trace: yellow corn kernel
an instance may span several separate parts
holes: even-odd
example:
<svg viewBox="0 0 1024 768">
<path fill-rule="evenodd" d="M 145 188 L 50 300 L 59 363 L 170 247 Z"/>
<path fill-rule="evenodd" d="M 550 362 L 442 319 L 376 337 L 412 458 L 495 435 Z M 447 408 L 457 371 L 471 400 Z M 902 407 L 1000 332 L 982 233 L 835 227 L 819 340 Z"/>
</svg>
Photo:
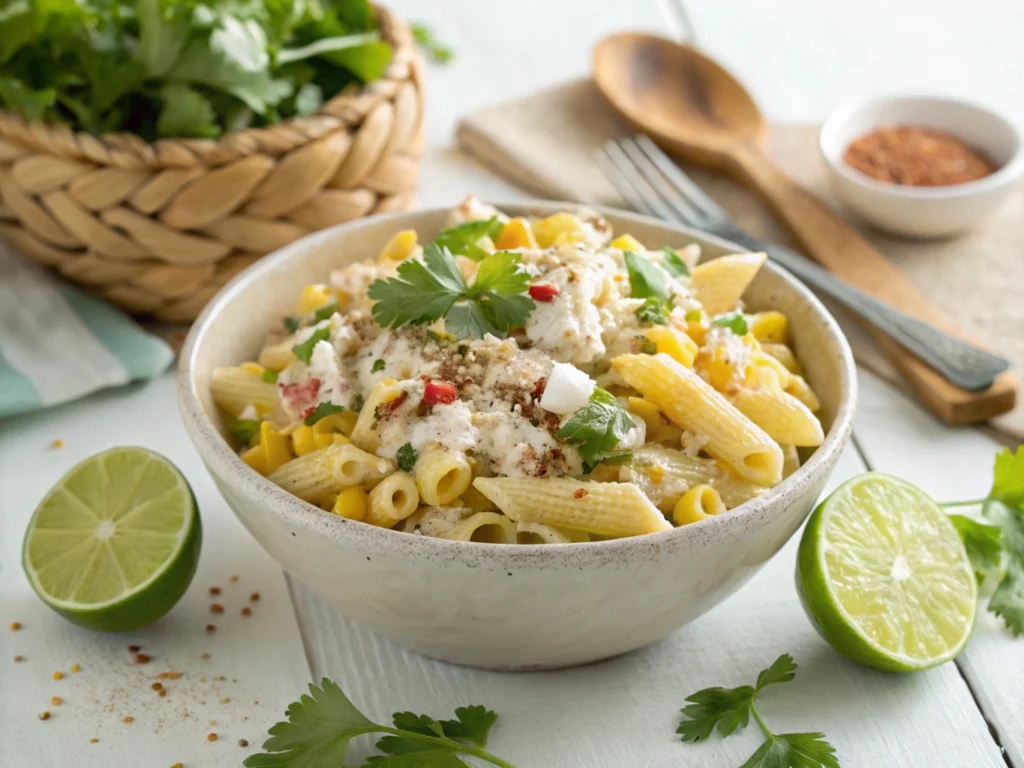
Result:
<svg viewBox="0 0 1024 768">
<path fill-rule="evenodd" d="M 368 501 L 368 496 L 365 490 L 360 486 L 351 486 L 343 490 L 338 496 L 331 510 L 333 514 L 346 518 L 358 521 L 363 521 L 367 513 Z"/>
<path fill-rule="evenodd" d="M 725 351 L 721 348 L 715 348 L 711 354 L 702 353 L 698 358 L 697 366 L 707 374 L 707 379 L 713 388 L 720 391 L 725 391 L 733 381 L 736 371 L 736 367 L 727 357 Z"/>
<path fill-rule="evenodd" d="M 703 345 L 709 327 L 703 314 L 700 319 L 694 320 L 687 320 L 685 330 L 686 333 L 698 346 Z"/>
<path fill-rule="evenodd" d="M 540 248 L 545 248 L 568 243 L 574 243 L 582 239 L 583 235 L 582 223 L 578 217 L 565 211 L 543 219 L 531 221 L 533 233 Z"/>
<path fill-rule="evenodd" d="M 260 364 L 253 362 L 247 362 L 241 364 L 239 367 L 243 370 L 254 375 L 262 376 L 266 369 Z"/>
<path fill-rule="evenodd" d="M 262 366 L 280 372 L 292 362 L 295 358 L 294 354 L 292 350 L 294 343 L 294 339 L 289 339 L 281 343 L 265 347 L 260 353 L 259 357 L 259 361 Z"/>
<path fill-rule="evenodd" d="M 339 413 L 331 414 L 322 418 L 313 426 L 314 434 L 321 437 L 329 436 L 338 437 L 348 437 L 355 425 L 359 412 L 349 411 Z M 349 442 L 335 439 L 329 442 Z M 329 443 L 324 443 L 321 447 Z"/>
<path fill-rule="evenodd" d="M 787 343 L 788 339 L 788 320 L 783 313 L 773 310 L 754 314 L 748 318 L 749 330 L 757 340 L 762 342 Z"/>
<path fill-rule="evenodd" d="M 495 244 L 496 249 L 505 250 L 523 248 L 536 249 L 539 245 L 526 219 L 517 216 L 506 223 Z"/>
<path fill-rule="evenodd" d="M 664 478 L 665 474 L 664 468 L 661 465 L 653 464 L 648 471 L 648 476 L 653 485 L 660 485 Z"/>
<path fill-rule="evenodd" d="M 291 435 L 292 448 L 296 456 L 303 456 L 315 450 L 319 447 L 316 442 L 312 427 L 304 424 L 302 424 L 294 429 Z"/>
<path fill-rule="evenodd" d="M 311 284 L 303 288 L 296 306 L 296 312 L 300 314 L 308 314 L 313 312 L 322 307 L 335 301 L 335 297 L 329 287 L 323 284 Z"/>
<path fill-rule="evenodd" d="M 725 507 L 718 492 L 709 485 L 701 484 L 688 489 L 673 507 L 673 520 L 677 526 L 687 525 L 726 512 Z"/>
<path fill-rule="evenodd" d="M 417 244 L 417 233 L 413 230 L 403 230 L 394 234 L 389 240 L 378 255 L 379 262 L 392 262 L 403 261 L 409 257 L 413 252 Z"/>
<path fill-rule="evenodd" d="M 627 233 L 617 237 L 610 242 L 609 246 L 624 251 L 635 251 L 644 249 L 643 245 L 631 235 Z"/>
<path fill-rule="evenodd" d="M 670 423 L 661 413 L 654 403 L 639 397 L 631 396 L 627 401 L 629 410 L 644 420 L 646 427 L 646 442 L 661 442 L 667 440 L 678 440 L 681 434 L 681 429 L 677 426 Z"/>
<path fill-rule="evenodd" d="M 698 353 L 698 346 L 689 336 L 674 328 L 666 326 L 654 326 L 644 331 L 644 336 L 656 344 L 657 353 L 665 353 L 686 367 L 691 368 Z"/>
<path fill-rule="evenodd" d="M 259 443 L 244 452 L 241 457 L 247 464 L 262 475 L 267 476 L 294 457 L 289 438 L 277 431 L 270 422 L 265 421 L 260 424 Z"/>
</svg>

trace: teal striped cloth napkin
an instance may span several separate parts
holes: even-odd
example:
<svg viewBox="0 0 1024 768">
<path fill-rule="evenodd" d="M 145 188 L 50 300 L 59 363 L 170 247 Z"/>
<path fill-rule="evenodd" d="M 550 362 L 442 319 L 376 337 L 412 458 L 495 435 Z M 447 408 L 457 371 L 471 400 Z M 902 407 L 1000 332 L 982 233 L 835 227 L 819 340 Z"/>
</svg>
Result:
<svg viewBox="0 0 1024 768">
<path fill-rule="evenodd" d="M 125 314 L 104 301 L 65 283 L 19 254 L 7 243 L 0 241 L 0 418 L 73 400 L 98 390 L 156 376 L 167 368 L 175 355 L 162 339 L 145 331 Z"/>
</svg>

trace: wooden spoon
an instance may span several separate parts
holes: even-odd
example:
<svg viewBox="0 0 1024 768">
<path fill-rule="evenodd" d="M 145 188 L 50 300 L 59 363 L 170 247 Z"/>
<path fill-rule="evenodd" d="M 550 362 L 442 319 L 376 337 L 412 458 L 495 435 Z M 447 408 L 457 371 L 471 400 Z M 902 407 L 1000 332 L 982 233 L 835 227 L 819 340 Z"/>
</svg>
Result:
<svg viewBox="0 0 1024 768">
<path fill-rule="evenodd" d="M 759 144 L 765 130 L 765 119 L 746 89 L 725 69 L 693 48 L 644 33 L 621 33 L 605 39 L 594 49 L 593 78 L 608 101 L 638 130 L 647 134 L 665 149 L 692 163 L 724 171 L 759 193 L 814 258 L 844 280 L 908 314 L 966 340 L 972 341 L 918 290 L 886 257 L 815 197 L 794 182 L 766 156 Z M 878 345 L 926 405 L 938 416 L 950 424 L 976 423 L 1013 409 L 1018 380 L 1008 372 L 1000 375 L 989 389 L 969 393 L 954 386 L 879 330 L 865 324 Z"/>
</svg>

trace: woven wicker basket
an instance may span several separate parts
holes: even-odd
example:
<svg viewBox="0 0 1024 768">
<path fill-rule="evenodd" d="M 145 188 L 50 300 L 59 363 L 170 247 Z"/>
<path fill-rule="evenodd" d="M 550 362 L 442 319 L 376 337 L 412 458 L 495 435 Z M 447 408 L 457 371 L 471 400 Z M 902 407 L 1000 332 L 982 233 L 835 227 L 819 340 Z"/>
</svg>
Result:
<svg viewBox="0 0 1024 768">
<path fill-rule="evenodd" d="M 377 212 L 401 210 L 412 207 L 422 142 L 423 66 L 407 26 L 386 10 L 377 8 L 382 37 L 393 45 L 394 57 L 381 80 L 337 94 L 316 114 L 268 127 L 235 132 L 216 141 L 166 139 L 150 144 L 130 134 L 91 136 L 58 124 L 27 123 L 12 112 L 0 111 L 0 233 L 30 256 L 130 311 L 172 322 L 191 321 L 222 284 L 255 260 L 309 232 Z"/>
</svg>

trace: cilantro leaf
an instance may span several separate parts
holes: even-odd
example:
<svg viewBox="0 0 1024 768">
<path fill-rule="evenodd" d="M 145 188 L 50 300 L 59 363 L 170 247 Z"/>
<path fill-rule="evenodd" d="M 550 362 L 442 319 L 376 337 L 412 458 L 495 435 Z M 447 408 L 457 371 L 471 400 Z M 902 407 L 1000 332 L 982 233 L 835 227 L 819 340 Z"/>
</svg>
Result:
<svg viewBox="0 0 1024 768">
<path fill-rule="evenodd" d="M 415 466 L 418 457 L 417 453 L 411 444 L 407 442 L 400 447 L 397 452 L 397 461 L 399 469 L 404 472 L 412 472 Z"/>
<path fill-rule="evenodd" d="M 452 49 L 438 42 L 433 32 L 425 25 L 418 23 L 414 23 L 410 25 L 413 36 L 416 42 L 424 52 L 436 63 L 448 63 L 454 56 Z"/>
<path fill-rule="evenodd" d="M 260 430 L 261 421 L 256 419 L 237 419 L 229 424 L 228 430 L 241 444 L 248 445 Z"/>
<path fill-rule="evenodd" d="M 761 746 L 740 768 L 839 768 L 839 762 L 835 755 L 835 749 L 826 741 L 823 733 L 789 733 L 769 736 Z"/>
<path fill-rule="evenodd" d="M 313 412 L 305 418 L 304 423 L 308 426 L 312 426 L 325 417 L 334 414 L 344 412 L 346 409 L 342 406 L 327 402 L 322 402 L 317 405 Z"/>
<path fill-rule="evenodd" d="M 269 383 L 276 383 L 278 380 L 279 374 L 276 370 L 268 369 L 263 372 L 262 376 L 262 380 Z"/>
<path fill-rule="evenodd" d="M 1011 633 L 1016 637 L 1024 633 L 1024 567 L 1019 560 L 1011 560 L 1006 572 L 989 601 L 989 610 L 994 614 L 1002 619 Z"/>
<path fill-rule="evenodd" d="M 660 325 L 664 325 L 668 323 L 669 309 L 665 302 L 655 297 L 648 297 L 635 313 L 640 322 Z"/>
<path fill-rule="evenodd" d="M 987 572 L 999 566 L 1003 550 L 1002 543 L 1002 533 L 999 526 L 983 523 L 966 516 L 954 514 L 949 516 L 959 533 L 980 584 L 984 579 Z"/>
<path fill-rule="evenodd" d="M 314 323 L 318 323 L 329 318 L 339 311 L 339 306 L 337 302 L 331 302 L 317 309 L 314 314 Z"/>
<path fill-rule="evenodd" d="M 373 362 L 371 369 L 371 373 L 379 372 L 385 369 L 386 365 L 385 360 L 378 358 Z"/>
<path fill-rule="evenodd" d="M 300 322 L 298 318 L 289 316 L 285 316 L 282 321 L 285 328 L 288 333 L 294 333 L 300 328 Z"/>
<path fill-rule="evenodd" d="M 613 453 L 619 442 L 635 425 L 629 413 L 614 396 L 602 389 L 596 388 L 591 396 L 589 405 L 576 411 L 572 416 L 558 431 L 557 438 L 577 446 L 584 461 L 588 468 L 592 468 Z"/>
<path fill-rule="evenodd" d="M 732 312 L 718 315 L 711 320 L 712 324 L 720 327 L 724 327 L 729 329 L 738 336 L 743 336 L 747 334 L 748 330 L 748 323 L 745 316 L 740 312 Z"/>
<path fill-rule="evenodd" d="M 749 721 L 750 705 L 756 693 L 755 689 L 749 685 L 731 689 L 718 687 L 706 688 L 691 695 L 685 699 L 689 704 L 680 711 L 684 718 L 675 732 L 686 742 L 694 742 L 707 739 L 717 726 L 720 736 L 725 737 L 735 731 L 737 727 L 746 727 Z"/>
<path fill-rule="evenodd" d="M 269 731 L 270 737 L 262 746 L 266 752 L 249 756 L 242 764 L 247 768 L 279 768 L 286 766 L 317 768 L 321 766 L 341 766 L 349 742 L 354 736 L 380 731 L 380 727 L 369 720 L 356 709 L 336 684 L 324 677 L 319 687 L 309 684 L 309 694 L 290 704 L 286 712 L 288 720 L 277 723 Z"/>
<path fill-rule="evenodd" d="M 693 694 L 686 699 L 689 704 L 681 710 L 683 718 L 676 732 L 681 735 L 683 741 L 694 742 L 707 739 L 716 728 L 721 737 L 727 737 L 739 728 L 747 727 L 752 716 L 766 739 L 740 768 L 840 768 L 834 749 L 826 740 L 823 733 L 798 733 L 776 734 L 772 732 L 759 713 L 756 700 L 767 686 L 789 682 L 795 677 L 796 665 L 791 655 L 783 653 L 766 669 L 760 672 L 755 686 L 742 686 L 730 689 L 718 687 L 704 689 Z"/>
<path fill-rule="evenodd" d="M 163 107 L 156 125 L 157 135 L 166 137 L 212 138 L 218 136 L 221 132 L 220 126 L 216 123 L 216 116 L 211 102 L 194 88 L 182 83 L 170 83 L 161 90 Z"/>
<path fill-rule="evenodd" d="M 269 729 L 270 738 L 262 745 L 265 752 L 249 756 L 242 764 L 247 768 L 341 768 L 349 741 L 356 736 L 371 733 L 387 734 L 375 743 L 382 754 L 367 758 L 362 768 L 470 768 L 458 755 L 466 754 L 503 768 L 516 768 L 485 750 L 487 735 L 497 716 L 480 705 L 455 709 L 456 720 L 437 721 L 429 716 L 403 712 L 393 714 L 393 727 L 374 723 L 357 710 L 335 683 L 324 677 L 319 687 L 309 684 L 310 693 L 287 707 L 287 722 L 279 722 Z"/>
<path fill-rule="evenodd" d="M 797 666 L 791 654 L 782 654 L 766 669 L 760 672 L 755 685 L 757 692 L 762 691 L 766 686 L 788 682 L 794 679 Z"/>
<path fill-rule="evenodd" d="M 642 354 L 654 355 L 657 354 L 657 346 L 655 342 L 645 336 L 639 336 L 639 349 Z"/>
<path fill-rule="evenodd" d="M 468 287 L 449 249 L 431 242 L 425 247 L 422 260 L 408 260 L 399 265 L 397 277 L 376 280 L 369 286 L 368 297 L 377 302 L 372 309 L 374 320 L 383 327 L 395 328 L 408 324 L 428 324 L 444 316 L 446 330 L 459 338 L 480 338 L 489 333 L 502 338 L 509 329 L 523 324 L 536 305 L 525 293 L 530 277 L 520 268 L 518 255 L 508 252 L 489 254 L 481 261 L 473 284 Z"/>
<path fill-rule="evenodd" d="M 690 272 L 687 265 L 678 254 L 676 250 L 668 246 L 664 246 L 662 250 L 662 258 L 661 265 L 671 276 L 676 277 L 684 276 L 689 278 Z"/>
<path fill-rule="evenodd" d="M 4 105 L 21 113 L 27 120 L 34 121 L 45 119 L 49 110 L 56 104 L 57 94 L 56 89 L 48 88 L 36 90 L 29 87 L 18 78 L 5 74 L 0 76 L 0 100 Z"/>
<path fill-rule="evenodd" d="M 656 298 L 668 303 L 670 299 L 670 294 L 665 274 L 650 260 L 631 251 L 625 251 L 623 255 L 631 287 L 631 296 L 635 298 Z"/>
<path fill-rule="evenodd" d="M 293 346 L 292 351 L 297 358 L 308 365 L 311 359 L 313 349 L 318 342 L 328 340 L 330 331 L 329 327 L 325 326 L 315 330 L 310 337 L 303 342 Z"/>
<path fill-rule="evenodd" d="M 457 740 L 469 742 L 480 747 L 485 747 L 490 729 L 495 723 L 497 719 L 497 714 L 479 705 L 456 708 L 455 713 L 457 720 L 442 720 L 440 724 L 446 736 Z"/>
<path fill-rule="evenodd" d="M 442 231 L 435 239 L 433 243 L 440 247 L 448 249 L 452 254 L 465 256 L 476 261 L 481 261 L 487 256 L 488 252 L 478 244 L 479 240 L 485 237 L 496 239 L 504 228 L 504 224 L 495 216 L 490 219 L 466 222 Z"/>
<path fill-rule="evenodd" d="M 995 461 L 993 484 L 989 494 L 989 498 L 1014 506 L 1021 506 L 1024 502 L 1024 450 L 1020 446 L 1015 453 L 1011 453 L 1009 449 L 1005 448 L 996 454 Z"/>
</svg>

